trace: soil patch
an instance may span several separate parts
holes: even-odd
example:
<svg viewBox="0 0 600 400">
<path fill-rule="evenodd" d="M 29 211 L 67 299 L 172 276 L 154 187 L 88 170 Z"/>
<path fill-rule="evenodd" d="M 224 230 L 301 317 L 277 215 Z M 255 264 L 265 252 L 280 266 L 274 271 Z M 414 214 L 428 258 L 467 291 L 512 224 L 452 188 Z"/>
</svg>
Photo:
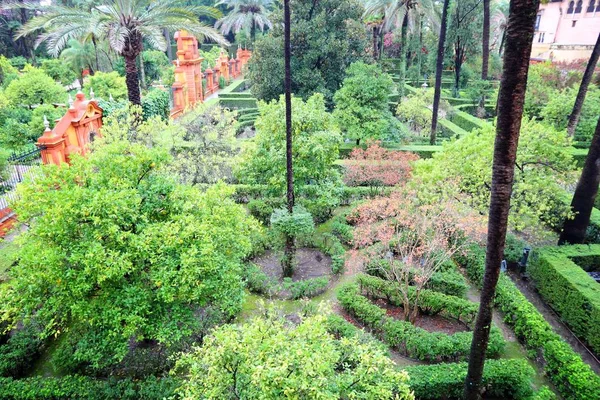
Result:
<svg viewBox="0 0 600 400">
<path fill-rule="evenodd" d="M 298 281 L 325 276 L 329 277 L 332 275 L 331 266 L 331 258 L 317 249 L 311 248 L 301 248 L 296 250 L 296 266 L 291 280 Z M 281 264 L 281 253 L 269 250 L 262 255 L 251 261 L 259 266 L 268 276 L 281 282 L 283 279 L 283 272 Z"/>
<path fill-rule="evenodd" d="M 414 325 L 429 332 L 439 332 L 451 335 L 458 332 L 464 332 L 469 330 L 464 323 L 438 315 L 419 314 L 419 315 Z M 389 303 L 383 299 L 379 299 L 373 302 L 381 308 L 386 310 L 388 316 L 398 320 L 404 320 L 404 312 L 402 307 L 396 306 Z"/>
</svg>

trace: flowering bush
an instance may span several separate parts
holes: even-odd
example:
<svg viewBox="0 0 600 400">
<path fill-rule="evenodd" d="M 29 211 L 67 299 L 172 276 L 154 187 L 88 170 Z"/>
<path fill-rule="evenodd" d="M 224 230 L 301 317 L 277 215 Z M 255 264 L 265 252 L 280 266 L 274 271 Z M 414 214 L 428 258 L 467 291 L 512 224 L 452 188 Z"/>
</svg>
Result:
<svg viewBox="0 0 600 400">
<path fill-rule="evenodd" d="M 412 168 L 411 163 L 419 158 L 417 155 L 409 152 L 395 151 L 391 151 L 381 147 L 379 140 L 368 144 L 367 149 L 355 148 L 350 154 L 349 159 L 344 163 L 345 169 L 345 173 L 343 177 L 344 182 L 350 186 L 394 186 L 404 182 L 409 178 Z"/>
</svg>

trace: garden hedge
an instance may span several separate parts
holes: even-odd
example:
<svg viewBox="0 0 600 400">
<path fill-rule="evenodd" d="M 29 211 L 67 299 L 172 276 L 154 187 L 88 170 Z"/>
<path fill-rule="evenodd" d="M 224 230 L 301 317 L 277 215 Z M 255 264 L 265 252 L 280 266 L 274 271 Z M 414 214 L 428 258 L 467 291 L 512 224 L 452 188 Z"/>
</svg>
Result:
<svg viewBox="0 0 600 400">
<path fill-rule="evenodd" d="M 359 288 L 355 283 L 342 286 L 339 290 L 337 296 L 342 307 L 372 330 L 386 343 L 408 357 L 431 362 L 456 361 L 465 360 L 470 352 L 472 337 L 472 332 L 459 332 L 452 335 L 437 332 L 433 333 L 417 327 L 408 322 L 394 319 L 386 315 L 386 311 L 373 303 L 359 293 Z M 494 328 L 491 332 L 488 350 L 488 357 L 496 357 L 502 352 L 505 342 L 499 330 Z"/>
<path fill-rule="evenodd" d="M 243 79 L 239 79 L 241 80 L 234 80 L 231 84 L 224 88 L 219 91 L 219 96 L 223 95 L 224 94 L 241 92 L 247 89 L 247 81 Z"/>
<path fill-rule="evenodd" d="M 600 398 L 600 379 L 572 348 L 555 333 L 550 325 L 532 304 L 525 297 L 506 275 L 501 275 L 496 289 L 495 304 L 504 314 L 505 322 L 511 326 L 517 336 L 528 350 L 530 357 L 536 359 L 540 354 L 546 362 L 542 364 L 546 374 L 565 400 L 596 400 Z M 465 268 L 469 278 L 481 288 L 482 281 L 485 265 L 485 249 L 477 245 L 472 245 L 469 249 L 456 257 L 456 261 Z"/>
<path fill-rule="evenodd" d="M 466 131 L 471 131 L 477 129 L 482 128 L 489 124 L 489 122 L 473 116 L 463 111 L 455 110 L 452 114 L 450 119 L 453 123 L 457 125 Z"/>
<path fill-rule="evenodd" d="M 441 129 L 443 136 L 451 138 L 460 137 L 468 133 L 468 131 L 464 129 L 460 126 L 453 122 L 447 119 L 439 119 L 438 124 Z"/>
<path fill-rule="evenodd" d="M 578 336 L 588 343 L 595 353 L 600 354 L 600 285 L 588 275 L 584 269 L 600 268 L 600 245 L 595 245 L 578 245 L 540 248 L 534 252 L 528 271 L 539 292 L 544 299 L 560 316 L 574 332 Z"/>
<path fill-rule="evenodd" d="M 257 106 L 257 98 L 219 98 L 219 102 L 222 107 L 231 109 L 235 109 L 256 108 Z"/>
<path fill-rule="evenodd" d="M 382 141 L 381 146 L 389 150 L 402 151 L 412 152 L 416 154 L 421 158 L 431 158 L 433 153 L 443 150 L 441 145 L 404 145 L 394 142 Z M 346 158 L 355 147 L 360 147 L 366 150 L 366 143 L 358 146 L 354 143 L 343 143 L 339 149 L 341 158 Z M 457 134 L 461 132 L 458 129 Z M 456 128 L 460 129 L 455 124 Z"/>
<path fill-rule="evenodd" d="M 50 377 L 33 377 L 24 379 L 0 378 L 0 399 L 7 400 L 72 400 L 76 399 L 95 400 L 136 400 L 140 399 L 151 400 L 159 400 L 172 397 L 180 383 L 177 379 L 149 377 L 143 380 L 119 379 L 112 378 L 104 380 L 75 375 L 58 378 Z"/>
<path fill-rule="evenodd" d="M 478 310 L 478 304 L 462 298 L 445 294 L 424 288 L 419 295 L 419 310 L 425 314 L 434 315 L 438 314 L 455 319 L 469 325 L 473 322 Z M 392 304 L 398 306 L 402 306 L 402 299 L 398 298 L 399 288 L 398 283 L 382 279 L 378 277 L 362 274 L 358 274 L 357 280 L 361 293 L 365 291 L 370 298 L 381 298 L 385 299 Z M 412 301 L 415 295 L 415 287 L 409 286 L 409 297 Z"/>
<path fill-rule="evenodd" d="M 468 365 L 465 361 L 460 363 L 446 363 L 431 365 L 410 366 L 405 368 L 409 375 L 409 385 L 414 392 L 415 398 L 421 400 L 454 399 L 458 400 L 463 398 L 464 381 L 466 377 Z M 484 397 L 502 399 L 525 399 L 533 395 L 533 391 L 531 387 L 531 380 L 535 372 L 525 359 L 501 359 L 499 360 L 486 360 L 481 386 L 485 388 Z"/>
</svg>

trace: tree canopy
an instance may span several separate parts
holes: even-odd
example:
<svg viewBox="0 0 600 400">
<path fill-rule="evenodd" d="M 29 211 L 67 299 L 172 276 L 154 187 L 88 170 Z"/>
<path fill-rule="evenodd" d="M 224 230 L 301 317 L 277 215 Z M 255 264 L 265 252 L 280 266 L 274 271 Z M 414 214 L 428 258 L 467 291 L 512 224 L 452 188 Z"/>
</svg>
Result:
<svg viewBox="0 0 600 400">
<path fill-rule="evenodd" d="M 46 166 L 37 178 L 19 186 L 20 201 L 14 206 L 19 218 L 30 227 L 20 238 L 19 264 L 11 270 L 9 284 L 0 289 L 2 319 L 13 325 L 20 321 L 37 320 L 44 326 L 44 336 L 66 333 L 76 343 L 73 359 L 99 367 L 122 359 L 128 350 L 130 340 L 153 339 L 168 345 L 190 335 L 198 326 L 197 312 L 210 305 L 231 316 L 240 309 L 243 296 L 240 261 L 251 249 L 251 236 L 257 229 L 257 223 L 228 196 L 233 192 L 221 184 L 204 191 L 180 185 L 161 172 L 168 160 L 166 151 L 121 141 L 98 146 L 87 157 L 73 156 L 71 167 Z"/>
<path fill-rule="evenodd" d="M 305 0 L 291 0 L 291 23 L 293 27 L 291 34 L 292 63 L 291 67 L 292 93 L 306 99 L 314 93 L 323 93 L 329 106 L 334 94 L 339 88 L 344 77 L 344 71 L 351 63 L 366 58 L 365 50 L 368 46 L 364 26 L 359 22 L 363 11 L 361 4 L 356 0 L 345 1 L 327 0 L 316 2 Z M 249 68 L 248 78 L 253 83 L 252 91 L 259 99 L 269 101 L 278 98 L 284 91 L 283 83 L 284 69 L 282 54 L 283 50 L 283 16 L 281 11 L 275 11 L 273 17 L 273 29 L 264 37 L 257 39 Z"/>
<path fill-rule="evenodd" d="M 189 379 L 179 391 L 184 399 L 251 399 L 255 398 L 278 399 L 319 398 L 324 399 L 414 399 L 407 384 L 408 377 L 405 372 L 397 370 L 379 346 L 355 337 L 337 340 L 326 330 L 326 315 L 308 317 L 294 328 L 283 319 L 271 315 L 267 318 L 258 318 L 242 325 L 226 325 L 218 328 L 205 342 L 204 346 L 185 356 L 179 363 L 179 367 L 188 371 Z"/>
</svg>

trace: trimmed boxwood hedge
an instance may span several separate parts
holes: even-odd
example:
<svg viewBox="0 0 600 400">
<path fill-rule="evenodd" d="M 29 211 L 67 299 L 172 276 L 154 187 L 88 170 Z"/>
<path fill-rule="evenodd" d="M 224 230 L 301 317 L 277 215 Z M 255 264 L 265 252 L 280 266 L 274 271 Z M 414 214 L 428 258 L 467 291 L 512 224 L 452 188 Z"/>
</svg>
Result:
<svg viewBox="0 0 600 400">
<path fill-rule="evenodd" d="M 405 368 L 409 375 L 409 384 L 415 395 L 415 399 L 435 399 L 458 400 L 463 398 L 464 383 L 467 373 L 468 365 L 465 361 L 460 363 L 445 363 L 433 365 L 411 366 Z M 525 359 L 502 359 L 498 360 L 486 360 L 482 381 L 482 385 L 485 389 L 484 397 L 503 399 L 526 399 L 533 395 L 533 391 L 531 387 L 531 380 L 535 372 Z"/>
<path fill-rule="evenodd" d="M 489 124 L 488 122 L 479 118 L 473 116 L 463 111 L 455 110 L 451 115 L 451 121 L 455 124 L 467 131 L 473 131 L 471 130 L 482 128 Z"/>
<path fill-rule="evenodd" d="M 443 150 L 441 145 L 402 145 L 398 143 L 394 142 L 390 142 L 382 141 L 381 146 L 389 150 L 402 151 L 412 152 L 416 154 L 421 158 L 431 158 L 433 153 Z M 341 158 L 347 158 L 351 151 L 356 147 L 366 148 L 366 144 L 362 144 L 358 146 L 354 143 L 345 143 L 340 146 L 339 150 Z"/>
<path fill-rule="evenodd" d="M 455 319 L 469 325 L 473 322 L 478 310 L 478 304 L 462 298 L 442 293 L 427 289 L 423 289 L 420 294 L 419 299 L 419 307 L 420 311 L 426 314 L 434 315 L 438 314 Z M 386 280 L 373 276 L 360 274 L 356 277 L 361 293 L 366 292 L 369 297 L 385 299 L 392 304 L 398 306 L 402 306 L 402 299 L 398 298 L 398 283 Z M 415 294 L 415 288 L 411 286 L 409 289 L 409 296 L 412 300 Z"/>
<path fill-rule="evenodd" d="M 222 107 L 231 109 L 235 109 L 256 108 L 257 106 L 257 99 L 253 98 L 219 98 L 219 102 Z"/>
<path fill-rule="evenodd" d="M 539 292 L 547 303 L 552 307 L 580 338 L 584 339 L 596 353 L 600 353 L 600 285 L 592 279 L 582 267 L 575 262 L 572 258 L 592 259 L 591 265 L 600 266 L 600 245 L 578 245 L 540 248 L 534 252 L 528 271 Z"/>
<path fill-rule="evenodd" d="M 0 378 L 0 399 L 7 400 L 71 400 L 75 399 L 96 400 L 111 400 L 115 399 L 126 400 L 135 400 L 139 399 L 152 400 L 159 400 L 169 398 L 175 394 L 176 388 L 180 385 L 180 381 L 174 378 L 163 378 L 149 377 L 143 380 L 119 379 L 112 378 L 105 380 L 76 375 L 58 378 L 50 377 L 34 377 L 16 380 L 11 378 Z"/>
<path fill-rule="evenodd" d="M 441 129 L 443 135 L 452 138 L 456 137 L 460 137 L 468 133 L 468 131 L 462 128 L 462 127 L 447 119 L 439 119 L 438 124 Z"/>
<path fill-rule="evenodd" d="M 595 400 L 600 399 L 600 379 L 572 348 L 555 333 L 550 325 L 532 304 L 525 297 L 506 275 L 501 275 L 496 289 L 495 304 L 504 314 L 505 322 L 511 326 L 517 336 L 528 350 L 531 358 L 536 359 L 541 355 L 545 361 L 544 368 L 546 374 L 565 400 Z M 481 287 L 485 264 L 485 249 L 477 245 L 472 245 L 468 250 L 456 256 L 456 261 L 464 267 L 470 280 Z"/>
<path fill-rule="evenodd" d="M 359 293 L 359 287 L 355 284 L 350 284 L 340 287 L 337 296 L 342 307 L 372 330 L 386 343 L 408 357 L 430 362 L 457 361 L 465 360 L 470 352 L 472 337 L 472 332 L 459 332 L 452 335 L 437 332 L 433 333 L 414 326 L 409 322 L 397 320 L 387 316 L 385 310 L 375 305 Z M 503 337 L 498 329 L 492 328 L 488 349 L 488 356 L 495 357 L 501 353 L 505 344 Z"/>
</svg>

